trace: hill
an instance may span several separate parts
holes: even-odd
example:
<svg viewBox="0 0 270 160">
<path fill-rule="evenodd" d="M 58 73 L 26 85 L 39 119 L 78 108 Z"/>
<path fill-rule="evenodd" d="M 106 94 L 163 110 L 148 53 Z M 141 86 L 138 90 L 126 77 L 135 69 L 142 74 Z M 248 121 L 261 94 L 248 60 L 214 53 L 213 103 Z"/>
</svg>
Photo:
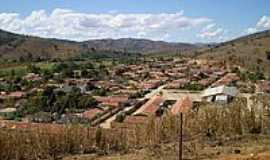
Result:
<svg viewBox="0 0 270 160">
<path fill-rule="evenodd" d="M 199 58 L 216 60 L 225 62 L 229 64 L 234 65 L 234 64 L 239 65 L 247 69 L 255 71 L 261 71 L 270 74 L 270 30 L 266 30 L 268 31 L 265 31 L 246 36 L 230 41 L 223 43 L 217 44 L 213 46 L 203 49 L 197 52 L 197 57 Z"/>
<path fill-rule="evenodd" d="M 76 42 L 58 40 L 52 39 L 48 39 L 36 37 L 21 35 L 8 32 L 1 30 L 0 31 L 0 56 L 3 58 L 8 58 L 25 59 L 25 60 L 33 58 L 38 58 L 42 59 L 51 58 L 56 58 L 67 57 L 75 55 L 80 52 L 81 49 L 79 44 Z"/>
<path fill-rule="evenodd" d="M 111 39 L 94 40 L 83 42 L 83 45 L 88 47 L 89 48 L 95 48 L 98 50 L 111 50 L 126 51 L 138 53 L 149 54 L 153 53 L 170 52 L 178 53 L 187 50 L 196 48 L 195 47 L 195 45 L 184 43 L 170 43 L 162 41 L 155 41 L 144 39 L 143 39 L 121 38 L 123 39 L 115 39 L 117 40 Z"/>
<path fill-rule="evenodd" d="M 78 42 L 63 40 L 42 38 L 38 37 L 28 36 L 16 34 L 0 30 L 0 58 L 14 59 L 13 58 L 22 60 L 35 59 L 65 58 L 75 57 L 83 55 L 84 56 L 99 56 L 116 57 L 120 57 L 128 55 L 140 54 L 163 53 L 172 52 L 179 53 L 179 52 L 191 49 L 196 48 L 195 45 L 182 43 L 171 43 L 159 41 L 154 41 L 142 39 L 134 39 L 130 38 L 113 40 L 114 39 L 93 40 L 82 42 Z"/>
</svg>

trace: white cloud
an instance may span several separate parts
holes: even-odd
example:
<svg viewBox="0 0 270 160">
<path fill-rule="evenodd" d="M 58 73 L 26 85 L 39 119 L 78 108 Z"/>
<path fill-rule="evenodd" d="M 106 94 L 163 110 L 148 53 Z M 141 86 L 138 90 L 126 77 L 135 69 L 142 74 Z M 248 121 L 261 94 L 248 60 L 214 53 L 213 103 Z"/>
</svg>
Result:
<svg viewBox="0 0 270 160">
<path fill-rule="evenodd" d="M 6 30 L 19 33 L 44 37 L 69 39 L 81 41 L 82 40 L 106 38 L 120 38 L 127 37 L 142 38 L 159 39 L 157 40 L 169 39 L 180 32 L 184 29 L 193 28 L 201 28 L 213 21 L 205 17 L 196 17 L 196 18 L 185 16 L 183 11 L 176 13 L 161 13 L 157 14 L 141 13 L 124 13 L 112 12 L 101 14 L 82 13 L 66 9 L 56 9 L 49 13 L 44 10 L 33 11 L 30 15 L 23 17 L 16 13 L 0 13 L 0 28 Z M 222 31 L 219 29 L 213 32 L 205 33 L 205 36 L 213 36 L 218 34 Z"/>
<path fill-rule="evenodd" d="M 270 29 L 270 17 L 266 16 L 263 16 L 258 22 L 256 26 L 259 28 Z"/>
<path fill-rule="evenodd" d="M 221 41 L 225 38 L 223 38 L 226 31 L 222 28 L 218 26 L 216 25 L 218 24 L 212 23 L 210 24 L 209 24 L 205 27 L 203 28 L 199 34 L 197 34 L 197 37 L 204 39 L 208 40 L 206 41 L 211 41 L 216 40 Z"/>
<path fill-rule="evenodd" d="M 251 34 L 254 33 L 265 30 L 270 29 L 270 17 L 266 16 L 262 16 L 257 23 L 255 27 L 251 27 L 247 29 L 246 29 L 245 33 Z"/>
<path fill-rule="evenodd" d="M 246 30 L 246 33 L 250 34 L 255 33 L 259 31 L 257 28 L 251 28 L 253 27 L 249 28 Z"/>
</svg>

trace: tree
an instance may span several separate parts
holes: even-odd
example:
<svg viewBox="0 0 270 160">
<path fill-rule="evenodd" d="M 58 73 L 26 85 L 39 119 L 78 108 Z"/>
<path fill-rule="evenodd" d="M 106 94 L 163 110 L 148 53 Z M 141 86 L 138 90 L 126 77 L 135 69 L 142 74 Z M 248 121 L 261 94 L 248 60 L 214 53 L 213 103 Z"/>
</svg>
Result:
<svg viewBox="0 0 270 160">
<path fill-rule="evenodd" d="M 54 87 L 49 87 L 45 88 L 45 89 L 42 94 L 43 100 L 43 104 L 42 108 L 44 110 L 42 111 L 49 112 L 51 111 L 54 104 L 56 100 L 56 96 L 54 92 Z"/>
<path fill-rule="evenodd" d="M 194 83 L 190 83 L 186 85 L 185 86 L 184 88 L 188 90 L 196 91 L 200 91 L 204 89 L 205 88 L 201 85 L 195 82 Z"/>
<path fill-rule="evenodd" d="M 41 109 L 43 105 L 43 99 L 42 99 L 43 97 L 38 95 L 36 96 L 30 97 L 27 102 L 23 107 L 23 109 L 19 112 L 23 115 L 33 114 L 39 112 Z"/>
<path fill-rule="evenodd" d="M 64 113 L 66 108 L 68 108 L 69 102 L 69 97 L 67 96 L 59 96 L 54 104 L 51 110 L 52 113 L 58 113 L 56 114 L 60 115 Z"/>
<path fill-rule="evenodd" d="M 85 69 L 94 69 L 94 65 L 90 62 L 87 62 L 84 66 Z"/>
<path fill-rule="evenodd" d="M 79 98 L 79 104 L 75 107 L 78 109 L 85 109 L 91 107 L 95 107 L 97 105 L 97 101 L 92 97 L 90 96 L 81 96 L 83 97 Z"/>
<path fill-rule="evenodd" d="M 117 115 L 115 121 L 121 123 L 125 120 L 125 116 L 126 117 L 124 113 L 121 113 Z"/>
<path fill-rule="evenodd" d="M 39 74 L 41 70 L 40 68 L 35 65 L 31 64 L 27 66 L 27 71 L 31 73 Z"/>
<path fill-rule="evenodd" d="M 264 74 L 262 72 L 258 71 L 254 73 L 248 73 L 248 79 L 253 82 L 255 82 L 259 80 L 264 80 L 265 78 Z"/>
<path fill-rule="evenodd" d="M 47 70 L 43 70 L 42 72 L 42 76 L 43 74 L 44 78 L 48 80 L 49 79 L 53 77 L 53 73 L 49 70 L 45 69 Z"/>
<path fill-rule="evenodd" d="M 97 89 L 94 91 L 94 95 L 101 96 L 106 96 L 107 94 L 107 93 L 106 89 L 102 87 L 102 88 Z"/>
</svg>

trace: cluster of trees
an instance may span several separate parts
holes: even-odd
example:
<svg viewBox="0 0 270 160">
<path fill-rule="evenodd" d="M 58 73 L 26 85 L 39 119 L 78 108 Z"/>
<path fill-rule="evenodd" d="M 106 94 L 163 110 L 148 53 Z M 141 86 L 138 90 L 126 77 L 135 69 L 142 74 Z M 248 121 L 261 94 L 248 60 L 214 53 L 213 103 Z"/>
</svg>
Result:
<svg viewBox="0 0 270 160">
<path fill-rule="evenodd" d="M 34 73 L 42 75 L 45 78 L 43 79 L 47 79 L 54 78 L 54 73 L 60 73 L 61 76 L 57 79 L 71 78 L 74 78 L 75 76 L 74 71 L 76 71 L 76 70 L 80 71 L 80 75 L 76 78 L 91 78 L 100 79 L 105 78 L 109 76 L 109 72 L 106 66 L 105 66 L 101 64 L 97 66 L 90 62 L 78 62 L 78 63 L 71 61 L 66 61 L 64 62 L 59 62 L 52 65 L 52 67 L 45 68 L 41 68 L 36 65 L 32 64 L 29 64 L 26 69 L 28 73 Z"/>
<path fill-rule="evenodd" d="M 240 80 L 246 81 L 257 82 L 255 81 L 261 80 L 265 80 L 266 78 L 264 74 L 265 73 L 263 73 L 259 70 L 255 71 L 257 72 L 241 71 L 237 68 L 236 67 L 233 71 L 234 73 L 238 73 L 236 74 L 242 79 Z"/>
<path fill-rule="evenodd" d="M 193 83 L 189 83 L 185 85 L 182 89 L 190 90 L 191 91 L 200 91 L 204 89 L 204 87 L 196 82 L 191 82 Z"/>
<path fill-rule="evenodd" d="M 8 78 L 6 82 L 4 82 L 0 83 L 0 91 L 9 92 L 19 91 L 23 89 L 30 89 L 34 87 L 34 86 L 38 86 L 38 85 L 43 82 L 37 81 L 28 81 L 24 79 L 20 78 L 22 77 L 17 77 L 11 78 L 12 77 Z"/>
<path fill-rule="evenodd" d="M 0 91 L 9 92 L 11 92 L 16 91 L 21 89 L 21 86 L 19 84 L 9 83 L 0 83 Z"/>
<path fill-rule="evenodd" d="M 65 93 L 60 91 L 56 92 L 54 88 L 50 87 L 47 87 L 42 93 L 38 93 L 35 95 L 30 96 L 26 103 L 23 106 L 19 111 L 23 117 L 23 115 L 25 115 L 32 114 L 40 112 L 46 112 L 54 114 L 56 114 L 59 116 L 64 113 L 79 110 L 83 110 L 88 108 L 97 106 L 97 102 L 93 97 L 86 95 L 82 95 L 80 89 L 75 87 L 73 88 L 71 92 Z"/>
<path fill-rule="evenodd" d="M 70 61 L 66 61 L 68 62 L 64 62 L 56 64 L 52 67 L 51 72 L 56 73 L 61 73 L 63 77 L 74 77 L 74 72 L 75 70 L 79 70 L 81 72 L 80 77 L 81 78 L 90 78 L 101 79 L 108 76 L 109 74 L 107 67 L 101 64 L 98 66 L 96 66 L 90 62 L 82 63 L 77 63 Z"/>
</svg>

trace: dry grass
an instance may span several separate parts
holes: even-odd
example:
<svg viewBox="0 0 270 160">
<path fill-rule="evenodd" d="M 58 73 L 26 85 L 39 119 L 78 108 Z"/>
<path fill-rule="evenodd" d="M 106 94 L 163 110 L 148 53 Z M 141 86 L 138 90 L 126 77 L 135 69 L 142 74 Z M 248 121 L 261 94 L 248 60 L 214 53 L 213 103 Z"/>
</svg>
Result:
<svg viewBox="0 0 270 160">
<path fill-rule="evenodd" d="M 79 126 L 62 127 L 58 129 L 39 128 L 28 130 L 15 129 L 15 130 L 0 129 L 0 159 L 5 160 L 16 159 L 14 160 L 49 159 L 56 159 L 64 155 L 77 154 L 89 154 L 94 153 L 98 155 L 105 155 L 115 153 L 125 154 L 134 149 L 148 149 L 145 159 L 150 159 L 154 157 L 157 159 L 161 159 L 165 157 L 176 157 L 177 153 L 177 142 L 179 130 L 179 117 L 170 115 L 157 119 L 151 117 L 146 125 L 139 125 L 129 129 L 121 128 L 106 130 L 98 128 L 90 128 Z M 185 144 L 184 151 L 185 155 L 191 159 L 201 158 L 209 156 L 210 152 L 203 153 L 199 152 L 208 146 L 219 146 L 227 145 L 232 146 L 241 143 L 247 143 L 242 141 L 243 136 L 256 133 L 254 137 L 268 133 L 270 127 L 269 122 L 269 117 L 263 116 L 267 107 L 268 103 L 262 103 L 263 98 L 256 98 L 256 104 L 254 107 L 261 103 L 263 109 L 252 109 L 250 112 L 246 107 L 246 101 L 242 99 L 238 99 L 228 106 L 221 106 L 219 107 L 208 104 L 203 105 L 197 110 L 190 111 L 184 115 L 184 138 Z M 249 136 L 247 139 L 253 138 Z"/>
</svg>

